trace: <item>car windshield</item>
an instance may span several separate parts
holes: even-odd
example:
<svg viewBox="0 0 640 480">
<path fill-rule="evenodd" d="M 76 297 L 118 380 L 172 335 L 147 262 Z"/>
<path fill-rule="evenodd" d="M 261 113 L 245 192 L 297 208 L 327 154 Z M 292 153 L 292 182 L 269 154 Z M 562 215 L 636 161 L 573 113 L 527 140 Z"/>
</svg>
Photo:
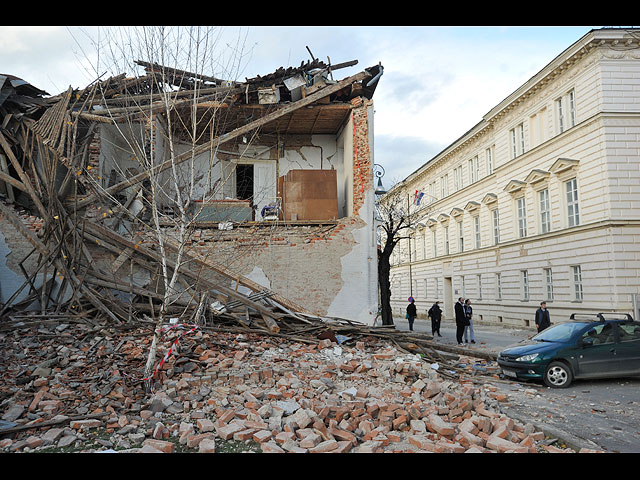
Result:
<svg viewBox="0 0 640 480">
<path fill-rule="evenodd" d="M 534 340 L 544 342 L 567 342 L 572 338 L 577 331 L 584 329 L 586 323 L 566 323 L 564 324 L 560 324 L 546 329 L 532 338 Z"/>
</svg>

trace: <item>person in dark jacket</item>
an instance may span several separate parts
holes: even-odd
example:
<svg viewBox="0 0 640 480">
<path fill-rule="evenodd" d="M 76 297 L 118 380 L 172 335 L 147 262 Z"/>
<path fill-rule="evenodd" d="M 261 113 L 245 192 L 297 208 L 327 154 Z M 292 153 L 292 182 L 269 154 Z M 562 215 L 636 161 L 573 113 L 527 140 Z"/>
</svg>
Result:
<svg viewBox="0 0 640 480">
<path fill-rule="evenodd" d="M 431 320 L 432 334 L 435 338 L 436 333 L 439 337 L 443 336 L 440 333 L 440 328 L 442 315 L 442 311 L 439 306 L 439 302 L 437 300 L 428 311 L 428 315 Z"/>
<path fill-rule="evenodd" d="M 455 312 L 456 330 L 456 339 L 459 345 L 463 345 L 462 341 L 464 332 L 467 325 L 467 320 L 466 318 L 464 305 L 462 297 L 460 297 L 454 308 Z"/>
<path fill-rule="evenodd" d="M 545 329 L 549 327 L 551 323 L 550 320 L 550 316 L 549 312 L 546 307 L 546 302 L 542 301 L 539 308 L 536 312 L 535 317 L 535 323 L 537 327 L 538 333 L 542 332 Z"/>
<path fill-rule="evenodd" d="M 464 304 L 465 308 L 465 315 L 467 320 L 467 324 L 464 331 L 464 340 L 467 344 L 469 340 L 473 343 L 475 343 L 473 324 L 473 317 L 471 303 L 470 299 L 466 299 Z"/>
<path fill-rule="evenodd" d="M 415 301 L 413 297 L 409 297 L 409 302 L 410 302 L 406 309 L 407 313 L 407 317 L 409 324 L 409 330 L 413 331 L 413 327 L 414 321 L 417 315 L 417 310 L 415 305 Z"/>
</svg>

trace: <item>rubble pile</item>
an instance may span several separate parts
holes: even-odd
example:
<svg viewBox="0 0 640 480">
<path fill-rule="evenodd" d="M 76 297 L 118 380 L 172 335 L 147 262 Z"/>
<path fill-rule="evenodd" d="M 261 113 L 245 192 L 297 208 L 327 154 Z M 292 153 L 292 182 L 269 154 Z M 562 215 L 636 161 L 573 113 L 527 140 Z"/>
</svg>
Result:
<svg viewBox="0 0 640 480">
<path fill-rule="evenodd" d="M 572 452 L 549 445 L 543 433 L 500 412 L 505 398 L 490 376 L 474 377 L 473 372 L 454 380 L 445 376 L 447 367 L 395 346 L 385 339 L 371 336 L 339 344 L 329 338 L 309 343 L 254 333 L 224 332 L 178 325 L 169 330 L 158 353 L 166 359 L 154 379 L 154 390 L 146 394 L 141 377 L 151 336 L 147 327 L 98 329 L 82 321 L 42 319 L 0 329 L 0 423 L 0 452 L 50 451 L 185 452 L 221 452 L 229 442 L 239 442 L 247 452 L 355 452 Z M 458 361 L 473 371 L 474 358 L 460 357 Z"/>
</svg>

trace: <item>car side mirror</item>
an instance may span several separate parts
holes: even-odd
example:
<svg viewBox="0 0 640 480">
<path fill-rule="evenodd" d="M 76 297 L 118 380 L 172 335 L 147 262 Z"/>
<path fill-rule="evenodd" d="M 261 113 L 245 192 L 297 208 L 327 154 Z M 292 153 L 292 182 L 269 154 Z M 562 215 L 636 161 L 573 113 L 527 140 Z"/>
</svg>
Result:
<svg viewBox="0 0 640 480">
<path fill-rule="evenodd" d="M 580 340 L 580 344 L 583 348 L 586 347 L 590 347 L 594 345 L 594 339 L 590 337 L 585 337 L 587 338 L 583 338 Z"/>
</svg>

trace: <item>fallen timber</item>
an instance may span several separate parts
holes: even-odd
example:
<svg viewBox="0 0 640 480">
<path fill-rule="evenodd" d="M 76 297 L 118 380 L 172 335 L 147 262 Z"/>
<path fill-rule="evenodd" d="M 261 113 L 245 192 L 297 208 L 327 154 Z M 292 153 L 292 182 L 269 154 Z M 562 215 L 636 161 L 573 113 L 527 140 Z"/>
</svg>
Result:
<svg viewBox="0 0 640 480">
<path fill-rule="evenodd" d="M 0 305 L 1 329 L 16 327 L 26 321 L 71 319 L 89 324 L 96 335 L 103 328 L 127 329 L 137 325 L 157 325 L 157 318 L 174 318 L 202 329 L 256 333 L 309 344 L 316 344 L 339 335 L 351 342 L 366 339 L 392 342 L 401 350 L 419 355 L 427 361 L 448 363 L 449 370 L 455 371 L 455 357 L 462 355 L 492 361 L 496 357 L 489 353 L 439 344 L 429 336 L 397 331 L 392 326 L 374 327 L 342 319 L 322 317 L 195 251 L 186 251 L 182 260 L 177 254 L 181 246 L 167 235 L 163 239 L 166 250 L 163 255 L 157 248 L 157 232 L 136 231 L 145 227 L 129 210 L 133 195 L 120 205 L 113 195 L 145 181 L 149 176 L 186 161 L 195 153 L 207 151 L 259 128 L 267 123 L 372 77 L 371 73 L 361 72 L 319 90 L 299 100 L 219 135 L 170 161 L 161 162 L 152 171 L 144 171 L 102 190 L 81 172 L 88 168 L 88 152 L 99 123 L 115 123 L 135 118 L 136 107 L 122 107 L 105 111 L 92 108 L 126 100 L 157 99 L 143 89 L 156 78 L 126 79 L 122 76 L 95 83 L 81 91 L 69 90 L 43 103 L 33 118 L 18 109 L 0 122 L 0 156 L 7 159 L 17 178 L 6 171 L 0 172 L 0 180 L 26 197 L 30 213 L 42 219 L 43 227 L 37 234 L 21 222 L 13 197 L 6 203 L 0 198 L 0 212 L 31 245 L 33 251 L 19 263 L 26 278 L 20 290 L 28 290 L 28 299 Z M 161 307 L 165 293 L 151 282 L 147 285 L 136 285 L 122 270 L 133 267 L 157 279 L 162 262 L 177 273 L 184 295 Z M 88 209 L 102 207 L 114 211 L 118 223 L 124 216 L 136 225 L 129 236 L 109 227 L 103 218 L 87 215 Z M 39 318 L 29 314 L 21 315 L 22 308 L 36 301 L 40 301 Z M 215 95 L 238 91 L 238 86 L 214 88 L 203 93 Z M 28 274 L 22 264 L 32 255 L 37 256 L 36 269 Z M 95 261 L 96 255 L 108 255 L 116 259 L 106 268 Z M 176 96 L 175 107 L 188 101 L 177 98 L 190 94 L 185 91 Z M 39 287 L 35 281 L 37 275 L 44 277 Z M 56 292 L 53 279 L 61 279 Z M 239 285 L 249 290 L 248 294 L 238 290 Z M 132 87 L 126 95 L 115 94 Z M 211 273 L 214 278 L 206 277 L 202 272 Z"/>
</svg>

